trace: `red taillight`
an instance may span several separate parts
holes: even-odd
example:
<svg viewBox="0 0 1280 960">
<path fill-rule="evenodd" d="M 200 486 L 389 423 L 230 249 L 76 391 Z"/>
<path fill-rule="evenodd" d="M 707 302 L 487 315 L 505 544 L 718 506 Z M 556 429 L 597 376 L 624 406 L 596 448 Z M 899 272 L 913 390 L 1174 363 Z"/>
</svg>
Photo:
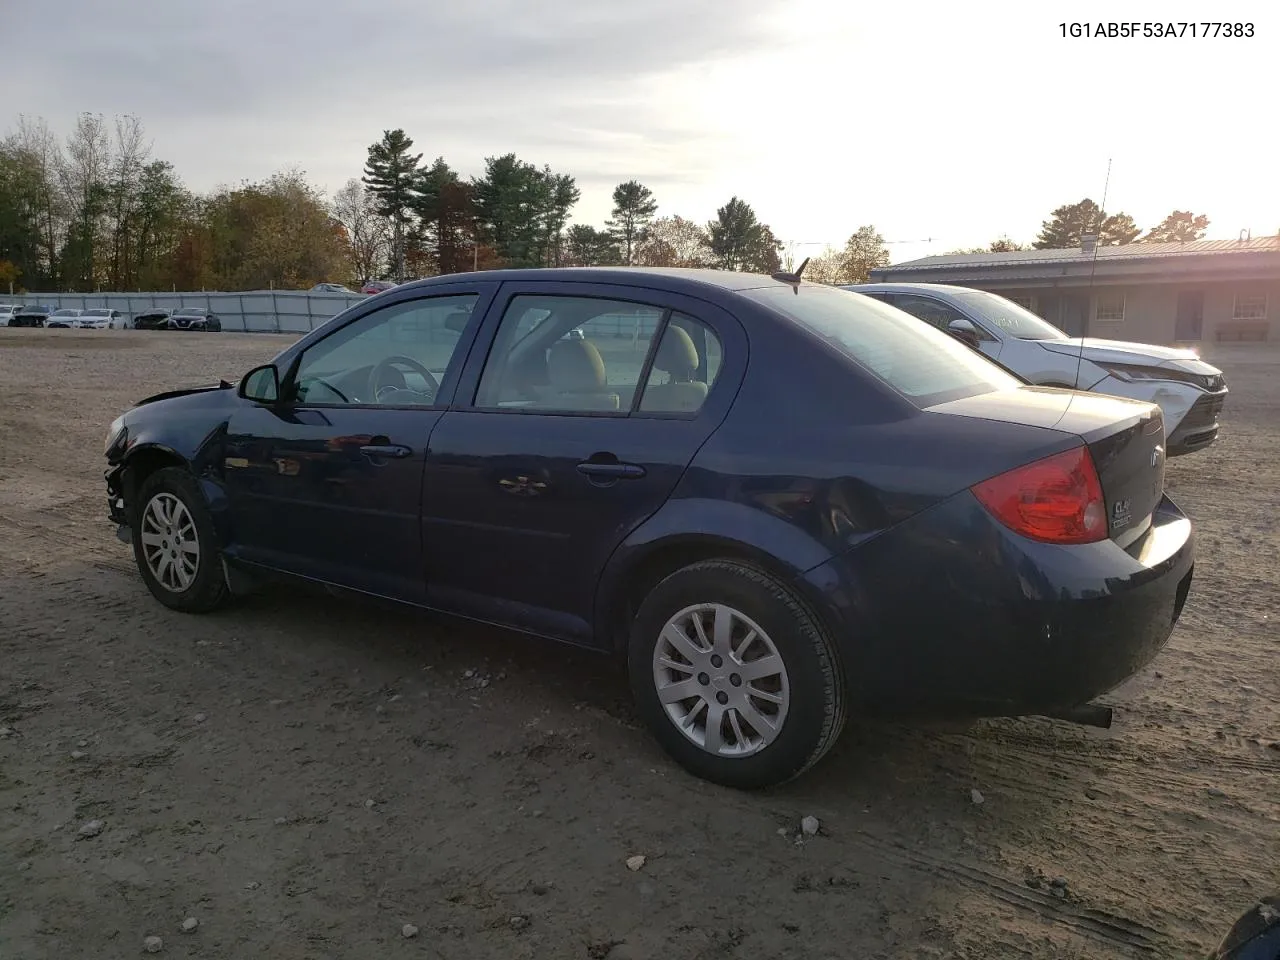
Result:
<svg viewBox="0 0 1280 960">
<path fill-rule="evenodd" d="M 1039 541 L 1062 544 L 1080 544 L 1100 541 L 1107 537 L 1106 509 L 1100 481 L 1092 458 L 1086 447 L 1082 446 L 1020 467 L 973 486 L 972 491 L 981 503 L 1002 523 L 1019 534 Z"/>
</svg>

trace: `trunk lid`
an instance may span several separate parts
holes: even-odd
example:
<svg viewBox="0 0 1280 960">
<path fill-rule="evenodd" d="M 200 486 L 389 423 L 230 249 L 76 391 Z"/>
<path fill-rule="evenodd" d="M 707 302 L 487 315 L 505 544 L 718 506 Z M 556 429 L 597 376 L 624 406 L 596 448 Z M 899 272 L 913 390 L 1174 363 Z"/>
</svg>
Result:
<svg viewBox="0 0 1280 960">
<path fill-rule="evenodd" d="M 1011 423 L 1021 423 L 1075 435 L 1086 444 L 1094 461 L 1102 488 L 1111 538 L 1124 546 L 1140 537 L 1150 525 L 1153 511 L 1163 497 L 1165 460 L 1163 415 L 1159 406 L 1141 401 L 1047 387 L 1026 386 L 1013 390 L 982 394 L 931 407 L 931 411 Z"/>
</svg>

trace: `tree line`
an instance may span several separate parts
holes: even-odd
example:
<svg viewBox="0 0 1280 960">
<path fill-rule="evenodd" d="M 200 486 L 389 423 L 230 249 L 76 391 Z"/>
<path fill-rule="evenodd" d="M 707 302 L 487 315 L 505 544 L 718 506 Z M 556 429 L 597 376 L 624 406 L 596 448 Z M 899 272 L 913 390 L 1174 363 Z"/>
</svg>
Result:
<svg viewBox="0 0 1280 960">
<path fill-rule="evenodd" d="M 140 118 L 80 114 L 70 134 L 60 141 L 43 119 L 24 117 L 0 142 L 0 290 L 92 291 L 301 288 L 323 281 L 361 282 L 503 267 L 600 266 L 698 267 L 772 273 L 784 267 L 783 243 L 745 200 L 732 196 L 706 224 L 677 215 L 658 216 L 658 202 L 650 188 L 633 179 L 613 190 L 611 215 L 602 226 L 570 222 L 581 194 L 573 176 L 508 154 L 485 158 L 481 175 L 465 177 L 440 156 L 427 163 L 404 130 L 388 130 L 368 150 L 362 177 L 352 178 L 329 199 L 297 168 L 201 194 L 186 187 L 171 163 L 155 156 Z M 863 227 L 842 250 L 828 250 L 808 271 L 832 282 L 863 279 L 867 268 L 889 261 L 879 236 L 872 227 Z"/>
<path fill-rule="evenodd" d="M 1210 222 L 1207 216 L 1189 211 L 1174 210 L 1159 223 L 1145 231 L 1139 227 L 1131 215 L 1121 212 L 1107 215 L 1090 197 L 1076 203 L 1063 205 L 1053 210 L 1034 241 L 1029 245 L 1030 249 L 1081 249 L 1085 235 L 1093 236 L 1098 246 L 1104 246 L 1145 243 L 1188 242 L 1203 239 Z M 1015 252 L 1029 248 L 1002 235 L 987 246 L 956 250 L 952 253 Z"/>
<path fill-rule="evenodd" d="M 20 117 L 16 129 L 0 140 L 0 294 L 9 288 L 53 291 L 306 288 L 320 281 L 361 282 L 508 267 L 601 266 L 697 267 L 770 273 L 795 264 L 772 229 L 743 198 L 732 196 L 706 224 L 676 215 L 658 216 L 659 203 L 651 189 L 634 179 L 615 186 L 610 217 L 600 226 L 570 221 L 581 194 L 573 175 L 523 160 L 513 153 L 484 158 L 482 173 L 467 178 L 440 156 L 427 163 L 403 129 L 388 130 L 368 148 L 364 170 L 329 198 L 298 169 L 285 169 L 267 178 L 197 193 L 184 185 L 171 163 L 154 156 L 141 119 L 84 113 L 61 141 L 42 119 Z M 1144 233 L 1126 213 L 1105 214 L 1088 198 L 1053 210 L 1031 247 L 1078 247 L 1084 234 L 1094 233 L 1100 245 L 1200 239 L 1208 226 L 1208 217 L 1178 210 Z M 885 240 L 873 225 L 863 225 L 843 245 L 828 247 L 809 261 L 805 278 L 827 283 L 857 283 L 890 260 Z M 985 247 L 953 252 L 1012 251 L 1023 246 L 1003 236 Z"/>
</svg>

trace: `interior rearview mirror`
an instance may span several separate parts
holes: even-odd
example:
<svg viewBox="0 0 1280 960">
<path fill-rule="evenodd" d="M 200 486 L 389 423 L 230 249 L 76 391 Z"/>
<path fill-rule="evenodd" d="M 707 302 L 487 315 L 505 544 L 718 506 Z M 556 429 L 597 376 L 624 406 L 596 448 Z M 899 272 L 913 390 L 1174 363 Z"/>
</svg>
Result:
<svg viewBox="0 0 1280 960">
<path fill-rule="evenodd" d="M 272 363 L 252 369 L 241 379 L 237 392 L 240 397 L 259 403 L 272 404 L 278 402 L 280 394 L 280 381 L 278 368 Z"/>
<path fill-rule="evenodd" d="M 976 347 L 980 341 L 977 329 L 972 322 L 964 318 L 956 318 L 949 323 L 947 329 L 950 334 L 972 347 Z"/>
</svg>

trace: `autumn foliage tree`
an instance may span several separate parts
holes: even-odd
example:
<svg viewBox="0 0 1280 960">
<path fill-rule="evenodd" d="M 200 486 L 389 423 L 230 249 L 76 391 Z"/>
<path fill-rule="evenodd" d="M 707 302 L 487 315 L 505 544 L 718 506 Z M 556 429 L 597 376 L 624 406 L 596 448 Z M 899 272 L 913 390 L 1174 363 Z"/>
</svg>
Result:
<svg viewBox="0 0 1280 960">
<path fill-rule="evenodd" d="M 832 284 L 846 284 L 866 282 L 870 277 L 871 270 L 888 264 L 890 257 L 883 238 L 873 226 L 865 225 L 854 232 L 840 249 L 828 249 L 818 256 L 812 259 L 805 272 L 805 277 L 818 282 Z"/>
<path fill-rule="evenodd" d="M 636 252 L 635 263 L 643 266 L 696 268 L 709 266 L 713 258 L 708 231 L 701 225 L 677 215 L 659 218 L 651 222 L 647 228 L 642 242 Z"/>
</svg>

